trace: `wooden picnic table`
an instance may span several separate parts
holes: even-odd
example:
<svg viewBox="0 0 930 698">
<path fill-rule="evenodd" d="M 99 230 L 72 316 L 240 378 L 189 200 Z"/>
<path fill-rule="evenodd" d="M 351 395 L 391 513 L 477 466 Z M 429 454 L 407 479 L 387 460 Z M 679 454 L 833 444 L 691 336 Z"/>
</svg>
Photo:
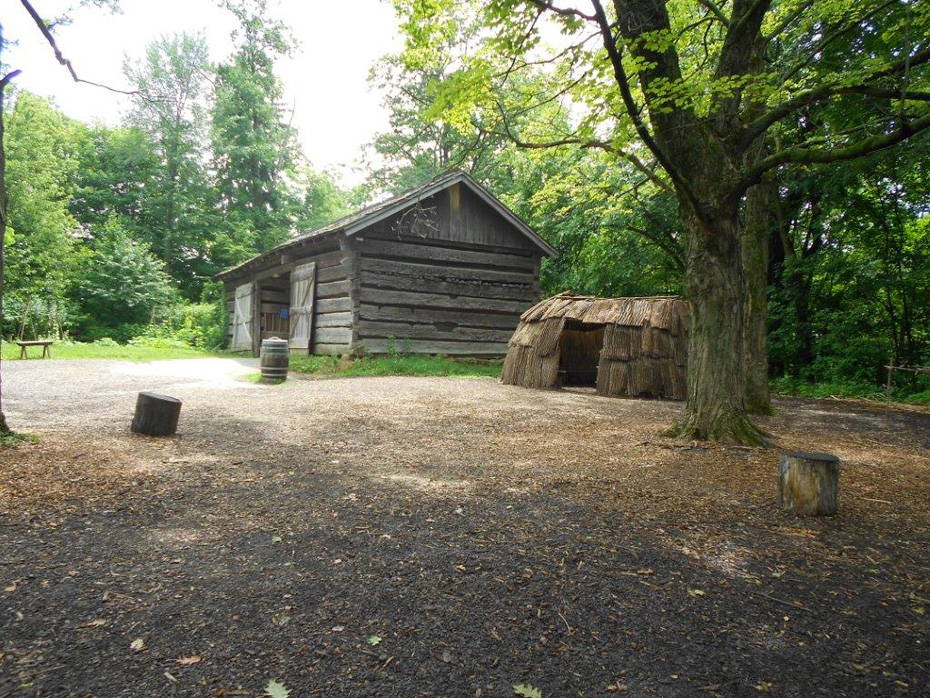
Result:
<svg viewBox="0 0 930 698">
<path fill-rule="evenodd" d="M 27 347 L 34 346 L 42 346 L 43 348 L 42 358 L 46 357 L 51 358 L 50 346 L 52 345 L 54 340 L 29 340 L 25 341 L 17 341 L 16 344 L 21 348 L 20 359 L 27 358 Z"/>
</svg>

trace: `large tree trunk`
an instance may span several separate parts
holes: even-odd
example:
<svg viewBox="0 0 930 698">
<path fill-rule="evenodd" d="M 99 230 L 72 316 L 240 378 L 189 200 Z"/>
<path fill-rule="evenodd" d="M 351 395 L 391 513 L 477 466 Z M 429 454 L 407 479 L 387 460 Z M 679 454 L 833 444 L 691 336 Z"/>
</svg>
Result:
<svg viewBox="0 0 930 698">
<path fill-rule="evenodd" d="M 7 224 L 7 197 L 5 183 L 4 115 L 4 94 L 10 75 L 6 75 L 0 82 L 0 334 L 2 334 L 3 320 L 3 303 L 5 276 L 5 232 Z M 7 435 L 11 432 L 2 409 L 2 377 L 0 377 L 0 435 Z M 2 27 L 0 27 L 0 56 L 2 53 Z"/>
<path fill-rule="evenodd" d="M 773 412 L 769 387 L 769 372 L 767 346 L 767 288 L 769 239 L 771 231 L 771 207 L 772 183 L 765 181 L 749 189 L 747 193 L 744 229 L 742 235 L 742 258 L 745 286 L 744 347 L 744 365 L 745 383 L 744 390 L 745 408 L 749 413 L 769 414 Z"/>
<path fill-rule="evenodd" d="M 744 404 L 745 384 L 743 376 L 743 326 L 745 317 L 743 265 L 741 247 L 741 229 L 738 209 L 702 220 L 683 205 L 682 217 L 687 235 L 687 253 L 686 290 L 692 305 L 692 321 L 689 338 L 688 377 L 688 396 L 685 411 L 681 419 L 670 431 L 671 435 L 760 446 L 765 443 L 760 433 L 748 420 Z"/>
</svg>

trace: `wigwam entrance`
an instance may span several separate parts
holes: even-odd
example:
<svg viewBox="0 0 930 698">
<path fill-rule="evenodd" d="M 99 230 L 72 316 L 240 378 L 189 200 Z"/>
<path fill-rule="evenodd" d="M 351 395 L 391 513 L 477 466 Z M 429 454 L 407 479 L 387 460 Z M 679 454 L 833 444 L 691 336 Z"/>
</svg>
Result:
<svg viewBox="0 0 930 698">
<path fill-rule="evenodd" d="M 511 340 L 503 371 L 502 382 L 531 388 L 552 389 L 570 385 L 596 386 L 598 393 L 605 396 L 662 398 L 684 400 L 687 393 L 687 332 L 690 310 L 688 302 L 672 297 L 620 298 L 598 298 L 561 294 L 542 301 L 525 312 Z"/>
</svg>

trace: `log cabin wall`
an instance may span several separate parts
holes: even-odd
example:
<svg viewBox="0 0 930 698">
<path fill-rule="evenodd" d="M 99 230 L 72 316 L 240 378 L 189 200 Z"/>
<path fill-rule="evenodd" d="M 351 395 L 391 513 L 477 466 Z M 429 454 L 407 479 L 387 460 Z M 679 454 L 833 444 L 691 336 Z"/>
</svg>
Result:
<svg viewBox="0 0 930 698">
<path fill-rule="evenodd" d="M 235 302 L 235 290 L 237 286 L 254 281 L 261 300 L 261 312 L 260 316 L 261 338 L 288 335 L 269 331 L 266 326 L 267 315 L 290 305 L 289 271 L 296 266 L 309 262 L 317 262 L 312 342 L 310 350 L 314 353 L 340 354 L 349 350 L 352 340 L 352 316 L 353 303 L 350 294 L 351 283 L 349 279 L 353 266 L 354 252 L 340 248 L 339 242 L 331 242 L 317 252 L 311 247 L 295 250 L 289 257 L 287 262 L 259 272 L 248 273 L 224 280 L 228 314 L 227 338 L 231 341 Z M 252 352 L 257 355 L 259 342 L 255 342 Z"/>
<path fill-rule="evenodd" d="M 374 224 L 349 240 L 357 254 L 357 321 L 354 342 L 361 352 L 384 353 L 390 350 L 457 355 L 500 356 L 507 352 L 507 343 L 519 321 L 520 314 L 538 299 L 540 250 L 467 188 L 457 185 L 421 202 L 414 208 Z"/>
<path fill-rule="evenodd" d="M 310 258 L 302 259 L 298 263 L 313 261 L 317 263 L 312 342 L 309 350 L 314 354 L 341 354 L 350 350 L 353 339 L 353 320 L 352 277 L 354 269 L 354 253 L 344 246 L 336 250 Z"/>
<path fill-rule="evenodd" d="M 261 338 L 283 331 L 272 327 L 274 314 L 293 302 L 289 275 L 302 264 L 315 263 L 313 270 L 300 269 L 301 296 L 306 293 L 307 274 L 315 275 L 312 298 L 313 324 L 308 350 L 316 354 L 411 352 L 482 356 L 503 356 L 522 312 L 538 300 L 540 259 L 557 252 L 464 173 L 451 173 L 422 187 L 358 212 L 255 257 L 218 276 L 225 282 L 230 319 L 230 338 L 235 330 L 238 346 L 247 346 L 251 336 L 253 352 L 258 353 Z M 306 314 L 301 314 L 298 336 L 292 337 L 292 351 L 307 350 L 303 343 Z M 241 318 L 235 323 L 237 304 L 242 316 L 250 306 L 253 313 L 251 324 Z"/>
</svg>

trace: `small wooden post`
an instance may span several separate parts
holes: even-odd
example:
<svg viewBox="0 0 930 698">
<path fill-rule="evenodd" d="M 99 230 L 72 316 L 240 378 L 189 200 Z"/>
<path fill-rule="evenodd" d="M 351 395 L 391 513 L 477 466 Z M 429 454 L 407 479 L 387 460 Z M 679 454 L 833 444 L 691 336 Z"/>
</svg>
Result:
<svg viewBox="0 0 930 698">
<path fill-rule="evenodd" d="M 783 452 L 780 457 L 780 469 L 777 488 L 779 501 L 783 508 L 798 515 L 828 516 L 837 514 L 838 509 L 839 459 L 834 455 L 818 453 L 790 452 Z"/>
<path fill-rule="evenodd" d="M 886 403 L 891 403 L 891 393 L 894 367 L 894 358 L 893 354 L 886 368 L 888 369 L 887 375 L 886 390 Z"/>
<path fill-rule="evenodd" d="M 172 397 L 151 392 L 139 392 L 137 400 L 135 413 L 131 426 L 131 432 L 152 436 L 168 436 L 176 433 L 182 404 L 180 400 Z"/>
</svg>

